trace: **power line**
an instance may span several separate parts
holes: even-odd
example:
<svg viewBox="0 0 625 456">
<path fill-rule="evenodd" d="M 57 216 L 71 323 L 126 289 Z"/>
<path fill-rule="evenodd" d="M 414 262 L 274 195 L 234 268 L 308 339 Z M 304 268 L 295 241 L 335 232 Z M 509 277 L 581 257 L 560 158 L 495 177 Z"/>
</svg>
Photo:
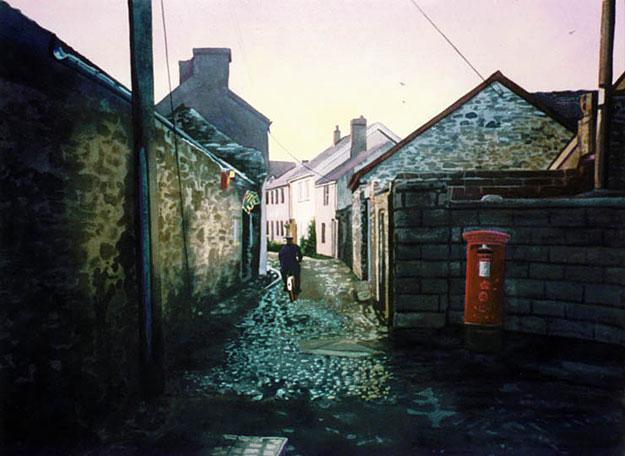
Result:
<svg viewBox="0 0 625 456">
<path fill-rule="evenodd" d="M 479 77 L 484 83 L 486 80 L 482 74 L 471 63 L 464 55 L 445 34 L 436 24 L 425 12 L 416 2 L 416 0 L 410 0 L 411 2 L 425 18 L 434 28 L 446 41 L 463 60 Z M 501 97 L 503 95 L 499 91 L 492 87 L 495 92 Z"/>
<path fill-rule="evenodd" d="M 277 145 L 285 151 L 303 167 L 309 170 L 320 177 L 326 177 L 313 169 L 309 167 L 287 149 L 273 136 L 271 132 L 269 132 L 269 135 Z"/>
<path fill-rule="evenodd" d="M 172 117 L 173 135 L 175 155 L 176 159 L 179 196 L 181 223 L 183 250 L 185 262 L 184 261 L 186 280 L 187 292 L 190 297 L 191 293 L 191 278 L 189 264 L 189 259 L 187 241 L 187 226 L 185 216 L 183 196 L 180 168 L 180 161 L 176 128 L 176 115 L 174 110 L 170 70 L 168 48 L 168 44 L 163 0 L 160 1 L 161 7 L 162 17 L 164 37 L 165 54 L 169 89 L 169 94 L 170 108 Z"/>
<path fill-rule="evenodd" d="M 425 12 L 416 2 L 415 0 L 410 0 L 411 2 L 419 11 L 426 19 L 447 42 L 455 51 L 467 64 L 484 82 L 486 80 L 482 75 L 470 62 L 462 53 L 444 33 Z"/>
</svg>

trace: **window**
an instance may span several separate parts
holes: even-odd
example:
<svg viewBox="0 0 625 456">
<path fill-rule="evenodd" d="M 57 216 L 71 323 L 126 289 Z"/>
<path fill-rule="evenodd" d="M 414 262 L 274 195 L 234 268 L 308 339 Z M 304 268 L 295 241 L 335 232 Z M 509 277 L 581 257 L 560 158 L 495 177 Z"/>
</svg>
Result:
<svg viewBox="0 0 625 456">
<path fill-rule="evenodd" d="M 266 204 L 269 204 L 269 193 L 270 192 L 266 191 Z"/>
<path fill-rule="evenodd" d="M 269 236 L 269 221 L 266 221 L 266 235 Z"/>
<path fill-rule="evenodd" d="M 271 191 L 271 204 L 274 204 L 274 191 Z"/>
<path fill-rule="evenodd" d="M 274 240 L 274 221 L 271 221 L 271 240 Z"/>
<path fill-rule="evenodd" d="M 325 230 L 326 226 L 325 223 L 322 223 L 321 226 L 321 243 L 325 243 Z"/>
<path fill-rule="evenodd" d="M 323 205 L 325 206 L 329 205 L 329 185 L 327 185 L 323 187 Z"/>
<path fill-rule="evenodd" d="M 284 189 L 285 188 L 281 188 L 280 190 L 281 196 L 281 203 L 284 203 L 285 202 Z"/>
<path fill-rule="evenodd" d="M 304 189 L 305 199 L 308 200 L 309 198 L 309 182 L 307 179 L 304 183 Z"/>
<path fill-rule="evenodd" d="M 284 222 L 282 221 L 280 222 L 281 226 L 281 236 L 284 236 Z"/>
</svg>

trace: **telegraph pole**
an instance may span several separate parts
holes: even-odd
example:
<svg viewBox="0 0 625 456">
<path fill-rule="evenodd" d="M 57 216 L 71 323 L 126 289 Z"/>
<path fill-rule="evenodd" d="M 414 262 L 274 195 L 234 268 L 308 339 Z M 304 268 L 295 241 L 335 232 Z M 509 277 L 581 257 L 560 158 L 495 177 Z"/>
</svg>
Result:
<svg viewBox="0 0 625 456">
<path fill-rule="evenodd" d="M 615 24 L 615 0 L 603 0 L 601 24 L 600 51 L 599 82 L 598 113 L 597 138 L 595 152 L 595 190 L 606 189 L 608 180 L 607 177 L 608 172 L 610 119 L 612 98 L 613 60 L 613 55 Z"/>
<path fill-rule="evenodd" d="M 141 376 L 142 388 L 146 398 L 153 398 L 162 392 L 164 386 L 163 373 L 163 343 L 161 313 L 161 285 L 158 218 L 158 202 L 156 164 L 156 157 L 154 143 L 154 101 L 152 45 L 152 27 L 151 0 L 128 0 L 130 31 L 130 45 L 132 88 L 132 116 L 134 145 L 137 221 L 137 240 L 138 272 L 140 287 L 139 317 L 141 357 Z"/>
</svg>

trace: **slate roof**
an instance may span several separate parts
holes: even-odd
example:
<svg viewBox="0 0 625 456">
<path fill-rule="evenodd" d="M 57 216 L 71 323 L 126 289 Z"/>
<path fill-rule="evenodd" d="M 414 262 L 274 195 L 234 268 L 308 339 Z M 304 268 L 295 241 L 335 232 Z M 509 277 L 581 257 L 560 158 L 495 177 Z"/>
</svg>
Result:
<svg viewBox="0 0 625 456">
<path fill-rule="evenodd" d="M 343 137 L 334 145 L 329 147 L 311 160 L 298 168 L 296 172 L 289 177 L 289 180 L 297 179 L 313 175 L 314 173 L 314 169 L 325 160 L 337 152 L 351 141 L 351 134 Z"/>
<path fill-rule="evenodd" d="M 285 173 L 279 177 L 268 182 L 265 189 L 270 189 L 288 185 L 290 179 L 292 175 L 293 175 L 299 171 L 299 167 L 296 166 Z"/>
<path fill-rule="evenodd" d="M 327 148 L 312 160 L 303 162 L 297 166 L 271 182 L 267 184 L 267 189 L 275 188 L 286 185 L 291 181 L 313 175 L 315 167 L 341 149 L 344 145 L 349 144 L 350 139 L 350 135 L 347 135 L 339 140 L 336 144 Z"/>
<path fill-rule="evenodd" d="M 557 109 L 557 97 L 538 97 L 528 92 L 506 77 L 499 70 L 492 74 L 492 75 L 440 113 L 414 131 L 382 155 L 363 167 L 352 176 L 349 181 L 349 188 L 353 191 L 358 186 L 360 178 L 433 126 L 451 114 L 478 94 L 489 87 L 493 82 L 497 82 L 503 85 L 523 99 L 552 118 L 573 133 L 577 130 L 576 122 L 561 113 Z M 568 103 L 562 102 L 562 107 Z M 546 100 L 551 102 L 547 105 Z"/>
<path fill-rule="evenodd" d="M 296 167 L 296 163 L 288 161 L 269 161 L 269 176 L 273 176 L 274 178 L 278 178 L 284 174 L 288 171 Z"/>
<path fill-rule="evenodd" d="M 370 149 L 348 160 L 340 165 L 320 179 L 316 181 L 316 185 L 321 185 L 337 181 L 340 178 L 351 171 L 355 170 L 359 165 L 367 161 L 367 159 L 375 155 L 383 150 L 387 150 L 398 142 L 390 138 L 388 142 L 382 144 L 375 148 Z"/>
<path fill-rule="evenodd" d="M 244 146 L 236 142 L 215 127 L 196 111 L 183 105 L 179 105 L 174 111 L 174 115 L 170 114 L 167 118 L 172 122 L 175 114 L 176 123 L 176 127 L 181 129 L 191 136 L 205 148 L 218 157 L 230 163 L 247 174 L 247 176 L 253 179 L 257 182 L 261 182 L 267 174 L 264 162 L 263 154 L 255 149 Z"/>
<path fill-rule="evenodd" d="M 577 91 L 533 92 L 532 96 L 544 106 L 548 107 L 570 122 L 576 124 L 583 116 L 580 106 L 580 98 L 584 93 L 594 92 L 590 90 L 579 90 Z"/>
</svg>

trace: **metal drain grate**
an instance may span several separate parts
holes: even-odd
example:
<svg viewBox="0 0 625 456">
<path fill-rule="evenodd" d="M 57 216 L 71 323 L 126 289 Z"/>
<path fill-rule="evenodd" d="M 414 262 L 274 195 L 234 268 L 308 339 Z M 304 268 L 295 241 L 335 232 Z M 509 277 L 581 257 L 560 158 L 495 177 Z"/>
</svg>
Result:
<svg viewBox="0 0 625 456">
<path fill-rule="evenodd" d="M 224 435 L 222 438 L 222 446 L 214 449 L 209 456 L 280 456 L 287 443 L 288 439 L 284 437 L 262 437 L 252 436 L 230 435 Z"/>
</svg>

